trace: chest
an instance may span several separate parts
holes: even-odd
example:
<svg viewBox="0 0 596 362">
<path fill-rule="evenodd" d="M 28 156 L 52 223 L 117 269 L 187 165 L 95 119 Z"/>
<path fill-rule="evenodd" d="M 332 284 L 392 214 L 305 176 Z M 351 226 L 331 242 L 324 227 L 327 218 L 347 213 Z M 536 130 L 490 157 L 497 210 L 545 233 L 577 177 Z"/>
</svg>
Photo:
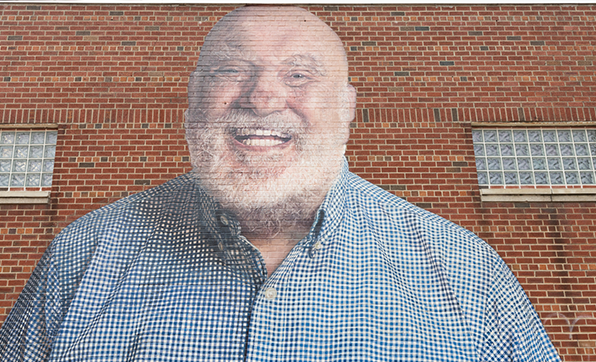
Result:
<svg viewBox="0 0 596 362">
<path fill-rule="evenodd" d="M 106 269 L 110 253 L 96 256 L 67 314 L 52 354 L 53 361 L 116 361 L 167 360 L 288 361 L 327 360 L 346 361 L 432 359 L 438 355 L 454 361 L 474 360 L 474 348 L 466 321 L 440 270 L 427 261 L 424 250 L 409 250 L 410 261 L 399 261 L 366 235 L 361 235 L 358 243 L 349 244 L 333 238 L 326 243 L 295 247 L 273 275 L 262 285 L 235 265 L 224 263 L 200 244 L 175 248 L 148 247 L 130 257 L 126 265 Z"/>
</svg>

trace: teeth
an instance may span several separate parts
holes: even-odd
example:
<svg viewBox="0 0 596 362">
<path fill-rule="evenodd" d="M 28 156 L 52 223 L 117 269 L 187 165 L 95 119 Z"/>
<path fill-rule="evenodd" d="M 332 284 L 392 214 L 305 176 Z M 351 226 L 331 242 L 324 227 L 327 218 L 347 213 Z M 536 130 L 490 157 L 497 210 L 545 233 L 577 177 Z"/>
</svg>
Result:
<svg viewBox="0 0 596 362">
<path fill-rule="evenodd" d="M 251 128 L 239 128 L 234 131 L 236 140 L 247 146 L 268 147 L 276 146 L 284 143 L 292 138 L 288 134 L 269 129 Z"/>
<path fill-rule="evenodd" d="M 259 136 L 270 136 L 282 138 L 289 138 L 289 135 L 274 130 L 266 129 L 243 128 L 236 130 L 236 135 L 241 136 L 252 136 L 250 135 Z"/>
<path fill-rule="evenodd" d="M 275 139 L 246 139 L 241 141 L 243 144 L 248 146 L 252 146 L 269 147 L 281 144 L 283 141 Z"/>
</svg>

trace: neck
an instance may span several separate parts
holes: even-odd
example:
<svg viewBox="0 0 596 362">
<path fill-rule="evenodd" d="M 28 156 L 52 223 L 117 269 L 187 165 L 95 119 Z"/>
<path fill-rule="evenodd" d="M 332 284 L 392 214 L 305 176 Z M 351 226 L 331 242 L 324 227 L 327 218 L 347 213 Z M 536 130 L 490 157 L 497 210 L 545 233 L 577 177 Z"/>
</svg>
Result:
<svg viewBox="0 0 596 362">
<path fill-rule="evenodd" d="M 275 271 L 296 244 L 308 235 L 314 217 L 299 223 L 294 221 L 285 225 L 278 225 L 274 233 L 266 227 L 260 228 L 256 225 L 246 225 L 243 220 L 239 220 L 243 236 L 247 238 L 261 253 L 265 262 L 269 276 Z"/>
<path fill-rule="evenodd" d="M 260 235 L 257 233 L 246 232 L 248 233 L 242 233 L 261 253 L 264 259 L 269 277 L 283 261 L 295 245 L 308 235 L 310 229 L 310 225 L 308 226 L 297 226 L 288 230 L 286 229 L 273 235 Z"/>
</svg>

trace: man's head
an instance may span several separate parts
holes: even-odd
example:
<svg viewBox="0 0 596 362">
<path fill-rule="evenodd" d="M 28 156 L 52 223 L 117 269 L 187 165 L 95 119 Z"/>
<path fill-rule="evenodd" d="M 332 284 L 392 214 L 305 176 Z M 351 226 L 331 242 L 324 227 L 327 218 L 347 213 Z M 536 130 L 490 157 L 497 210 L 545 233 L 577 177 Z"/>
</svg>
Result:
<svg viewBox="0 0 596 362">
<path fill-rule="evenodd" d="M 189 85 L 189 110 L 187 116 L 187 135 L 193 167 L 200 183 L 227 209 L 235 214 L 246 227 L 264 228 L 260 221 L 267 221 L 274 228 L 290 218 L 300 222 L 312 222 L 312 217 L 341 168 L 342 158 L 355 108 L 355 91 L 348 83 L 348 66 L 342 43 L 334 32 L 314 15 L 295 7 L 245 7 L 233 11 L 216 24 L 205 40 L 196 70 L 192 73 Z"/>
</svg>

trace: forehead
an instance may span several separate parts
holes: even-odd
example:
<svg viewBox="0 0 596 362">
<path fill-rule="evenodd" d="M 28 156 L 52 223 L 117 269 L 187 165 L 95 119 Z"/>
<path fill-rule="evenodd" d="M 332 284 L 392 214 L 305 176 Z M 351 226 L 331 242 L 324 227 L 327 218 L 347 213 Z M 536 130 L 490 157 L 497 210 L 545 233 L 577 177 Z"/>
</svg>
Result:
<svg viewBox="0 0 596 362">
<path fill-rule="evenodd" d="M 325 63 L 326 59 L 333 56 L 321 42 L 302 36 L 297 36 L 296 32 L 289 34 L 282 34 L 278 33 L 258 36 L 249 32 L 237 32 L 235 37 L 231 37 L 229 33 L 225 39 L 221 39 L 215 46 L 210 49 L 210 54 L 204 54 L 217 59 L 223 60 L 231 58 L 255 61 L 266 59 L 286 64 L 309 61 L 319 63 L 317 64 Z"/>
<path fill-rule="evenodd" d="M 230 14 L 216 26 L 207 38 L 201 55 L 212 59 L 241 58 L 254 61 L 266 59 L 278 62 L 303 62 L 307 61 L 316 62 L 320 67 L 329 63 L 338 65 L 345 61 L 343 46 L 334 32 L 318 19 L 311 15 L 287 13 L 274 15 L 268 14 L 241 14 Z"/>
</svg>

